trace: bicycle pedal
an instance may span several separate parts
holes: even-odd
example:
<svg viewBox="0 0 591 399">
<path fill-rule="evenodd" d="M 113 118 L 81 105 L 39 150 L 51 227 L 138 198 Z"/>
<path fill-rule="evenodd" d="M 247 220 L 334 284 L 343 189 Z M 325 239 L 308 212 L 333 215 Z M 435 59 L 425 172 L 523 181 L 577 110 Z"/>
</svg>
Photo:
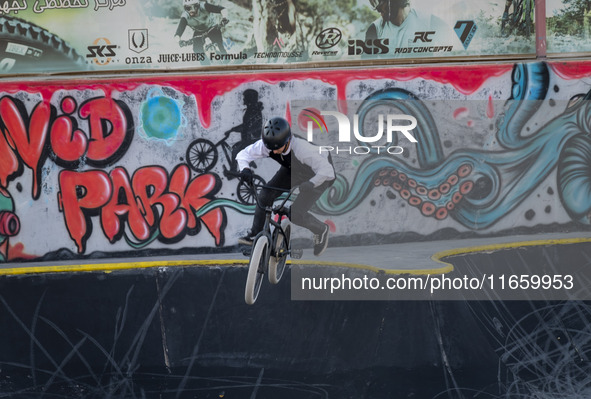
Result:
<svg viewBox="0 0 591 399">
<path fill-rule="evenodd" d="M 303 250 L 301 249 L 292 249 L 290 252 L 291 258 L 296 259 L 301 259 L 303 255 Z"/>
</svg>

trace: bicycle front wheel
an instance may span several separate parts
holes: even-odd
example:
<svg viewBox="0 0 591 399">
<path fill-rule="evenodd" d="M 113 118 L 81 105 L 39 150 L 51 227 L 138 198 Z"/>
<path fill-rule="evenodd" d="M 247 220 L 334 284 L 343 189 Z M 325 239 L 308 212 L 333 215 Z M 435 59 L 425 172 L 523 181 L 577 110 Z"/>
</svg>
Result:
<svg viewBox="0 0 591 399">
<path fill-rule="evenodd" d="M 281 230 L 277 228 L 273 232 L 274 254 L 269 258 L 268 277 L 271 284 L 277 284 L 281 279 L 285 270 L 291 230 L 291 225 L 288 219 L 284 218 L 281 222 Z"/>
<path fill-rule="evenodd" d="M 245 302 L 250 305 L 255 303 L 259 293 L 267 266 L 268 266 L 269 256 L 269 239 L 264 235 L 260 235 L 255 242 L 250 259 L 245 291 Z"/>
</svg>

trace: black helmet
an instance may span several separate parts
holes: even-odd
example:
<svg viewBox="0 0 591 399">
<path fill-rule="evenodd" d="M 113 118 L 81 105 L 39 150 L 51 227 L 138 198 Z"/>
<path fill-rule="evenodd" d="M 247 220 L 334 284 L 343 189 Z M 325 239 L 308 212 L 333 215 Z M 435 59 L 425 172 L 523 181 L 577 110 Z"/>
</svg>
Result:
<svg viewBox="0 0 591 399">
<path fill-rule="evenodd" d="M 266 122 L 263 130 L 262 137 L 263 142 L 268 149 L 272 151 L 280 148 L 286 144 L 289 140 L 291 136 L 291 131 L 289 123 L 284 118 L 278 117 L 274 117 Z"/>
</svg>

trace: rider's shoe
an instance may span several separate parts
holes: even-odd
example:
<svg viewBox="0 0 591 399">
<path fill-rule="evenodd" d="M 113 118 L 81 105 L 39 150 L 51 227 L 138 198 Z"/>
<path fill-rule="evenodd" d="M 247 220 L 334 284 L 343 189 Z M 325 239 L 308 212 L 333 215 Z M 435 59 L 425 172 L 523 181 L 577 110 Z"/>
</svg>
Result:
<svg viewBox="0 0 591 399">
<path fill-rule="evenodd" d="M 319 256 L 324 252 L 327 247 L 328 243 L 329 231 L 329 226 L 325 224 L 324 231 L 320 234 L 315 234 L 314 237 L 314 254 L 315 256 Z"/>
<path fill-rule="evenodd" d="M 246 236 L 240 237 L 238 239 L 238 243 L 242 245 L 252 246 L 253 243 L 256 236 L 250 232 L 245 235 Z"/>
</svg>

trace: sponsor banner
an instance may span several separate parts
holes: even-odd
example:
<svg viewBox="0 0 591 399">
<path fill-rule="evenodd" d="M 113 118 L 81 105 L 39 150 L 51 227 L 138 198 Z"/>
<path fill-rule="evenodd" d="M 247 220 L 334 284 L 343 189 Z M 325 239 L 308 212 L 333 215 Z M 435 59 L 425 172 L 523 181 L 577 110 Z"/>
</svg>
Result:
<svg viewBox="0 0 591 399">
<path fill-rule="evenodd" d="M 256 0 L 165 0 L 154 2 L 135 0 L 13 0 L 0 0 L 0 69 L 4 74 L 152 69 L 186 69 L 210 66 L 229 66 L 351 61 L 430 59 L 445 57 L 464 59 L 482 56 L 517 55 L 535 55 L 535 41 L 533 30 L 533 0 L 528 0 L 518 18 L 510 11 L 519 3 L 509 0 L 506 4 L 477 1 L 444 0 L 434 4 L 425 0 L 359 0 L 348 2 L 312 0 L 305 2 L 290 0 L 275 3 Z"/>
<path fill-rule="evenodd" d="M 565 0 L 546 0 L 547 51 L 549 55 L 563 56 L 568 54 L 585 53 L 591 52 L 591 7 L 589 3 L 585 1 Z"/>
</svg>

